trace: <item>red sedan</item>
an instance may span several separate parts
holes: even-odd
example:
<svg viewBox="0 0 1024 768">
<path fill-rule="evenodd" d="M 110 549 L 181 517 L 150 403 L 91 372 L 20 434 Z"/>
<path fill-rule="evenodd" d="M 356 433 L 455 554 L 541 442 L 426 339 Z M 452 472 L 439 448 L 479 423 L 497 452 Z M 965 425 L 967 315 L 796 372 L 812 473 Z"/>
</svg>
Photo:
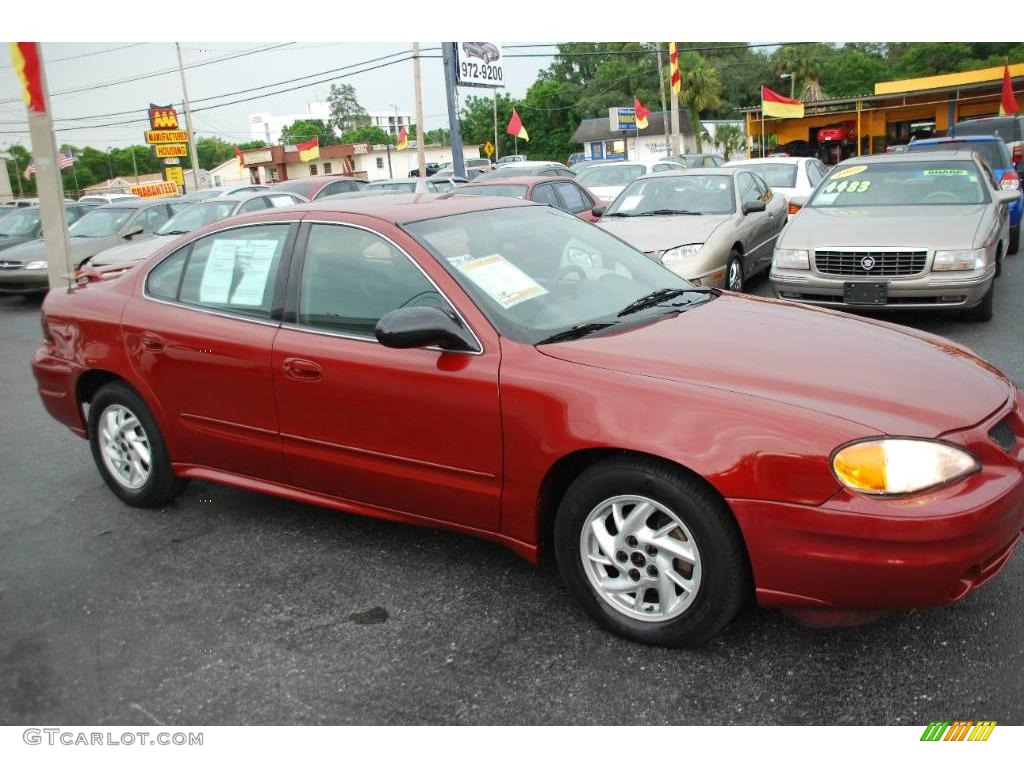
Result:
<svg viewBox="0 0 1024 768">
<path fill-rule="evenodd" d="M 528 200 L 561 209 L 589 222 L 593 222 L 600 218 L 591 212 L 597 201 L 591 192 L 571 178 L 543 176 L 524 176 L 522 177 L 506 177 L 483 181 L 478 181 L 463 185 L 447 195 L 470 195 L 507 197 Z"/>
<path fill-rule="evenodd" d="M 694 287 L 610 234 L 553 208 L 515 200 L 462 196 L 447 200 L 397 196 L 310 204 L 227 220 L 187 235 L 114 280 L 90 271 L 75 290 L 50 292 L 42 308 L 44 341 L 32 361 L 40 395 L 49 413 L 89 441 L 99 471 L 116 496 L 134 506 L 166 505 L 194 477 L 360 514 L 462 531 L 498 542 L 534 562 L 550 544 L 569 589 L 584 608 L 609 629 L 634 640 L 674 646 L 706 640 L 730 621 L 748 596 L 822 623 L 863 619 L 880 610 L 944 604 L 959 599 L 995 574 L 1008 560 L 1024 526 L 1024 396 L 1002 374 L 966 349 L 933 335 L 816 308 Z"/>
</svg>

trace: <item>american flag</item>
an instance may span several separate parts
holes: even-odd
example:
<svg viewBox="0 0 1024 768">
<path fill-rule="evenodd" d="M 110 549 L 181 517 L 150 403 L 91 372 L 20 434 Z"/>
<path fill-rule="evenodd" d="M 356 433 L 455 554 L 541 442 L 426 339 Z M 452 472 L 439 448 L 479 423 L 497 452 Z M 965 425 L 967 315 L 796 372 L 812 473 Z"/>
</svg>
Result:
<svg viewBox="0 0 1024 768">
<path fill-rule="evenodd" d="M 70 150 L 57 155 L 57 164 L 60 169 L 64 169 L 73 165 L 75 161 L 75 159 Z M 24 178 L 27 180 L 38 170 L 33 158 L 30 161 L 23 174 Z"/>
<path fill-rule="evenodd" d="M 24 177 L 27 181 L 36 171 L 36 166 L 33 159 L 31 159 L 25 170 L 23 174 Z"/>
</svg>

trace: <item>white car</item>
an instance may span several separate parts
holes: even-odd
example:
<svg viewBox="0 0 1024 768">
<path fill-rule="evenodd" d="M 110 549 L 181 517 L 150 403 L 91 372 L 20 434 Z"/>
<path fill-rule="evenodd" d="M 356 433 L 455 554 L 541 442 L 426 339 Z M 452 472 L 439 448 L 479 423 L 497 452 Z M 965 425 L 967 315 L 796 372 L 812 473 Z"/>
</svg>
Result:
<svg viewBox="0 0 1024 768">
<path fill-rule="evenodd" d="M 84 204 L 96 203 L 107 204 L 120 202 L 128 200 L 137 200 L 141 199 L 138 195 L 130 194 L 123 194 L 116 193 L 112 194 L 95 194 L 85 195 L 77 201 Z"/>
<path fill-rule="evenodd" d="M 606 202 L 611 202 L 633 181 L 639 177 L 653 173 L 687 170 L 684 163 L 671 159 L 662 159 L 647 161 L 635 161 L 631 160 L 608 162 L 585 167 L 576 174 L 576 179 L 579 184 L 585 187 L 597 197 Z"/>
<path fill-rule="evenodd" d="M 782 195 L 787 202 L 788 215 L 791 217 L 799 210 L 799 206 L 790 203 L 791 199 L 798 196 L 809 196 L 829 171 L 816 157 L 795 157 L 783 156 L 730 161 L 724 164 L 725 167 L 742 166 L 752 170 L 761 177 L 775 194 Z"/>
</svg>

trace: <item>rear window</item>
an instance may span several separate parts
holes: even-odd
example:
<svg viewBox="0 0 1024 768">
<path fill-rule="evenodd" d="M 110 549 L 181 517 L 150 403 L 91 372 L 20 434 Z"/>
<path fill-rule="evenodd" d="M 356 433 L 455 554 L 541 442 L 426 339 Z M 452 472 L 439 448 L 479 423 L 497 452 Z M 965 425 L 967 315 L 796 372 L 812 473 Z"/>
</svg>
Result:
<svg viewBox="0 0 1024 768">
<path fill-rule="evenodd" d="M 322 181 L 312 181 L 308 182 L 290 182 L 286 184 L 281 184 L 276 186 L 276 190 L 288 191 L 308 198 L 312 198 L 312 193 L 322 185 Z"/>
<path fill-rule="evenodd" d="M 963 150 L 972 151 L 980 155 L 992 169 L 1006 169 L 1012 166 L 1011 158 L 1006 144 L 1000 141 L 958 141 L 952 140 L 933 143 L 911 143 L 907 148 L 906 152 L 929 152 Z"/>
<path fill-rule="evenodd" d="M 954 126 L 953 135 L 958 136 L 975 136 L 980 135 L 997 136 L 1005 142 L 1022 140 L 1019 118 L 1008 117 L 994 117 L 959 123 Z"/>
<path fill-rule="evenodd" d="M 791 188 L 796 187 L 797 179 L 797 163 L 752 163 L 742 166 L 760 176 L 770 187 Z"/>
<path fill-rule="evenodd" d="M 635 179 L 646 173 L 646 167 L 641 165 L 620 163 L 613 164 L 592 166 L 581 171 L 577 176 L 578 183 L 586 187 L 606 187 L 625 186 Z"/>
<path fill-rule="evenodd" d="M 460 195 L 464 194 L 482 196 L 497 196 L 524 199 L 526 195 L 527 187 L 523 185 L 505 184 L 496 185 L 476 184 L 471 186 L 467 185 L 458 188 L 455 193 Z"/>
</svg>

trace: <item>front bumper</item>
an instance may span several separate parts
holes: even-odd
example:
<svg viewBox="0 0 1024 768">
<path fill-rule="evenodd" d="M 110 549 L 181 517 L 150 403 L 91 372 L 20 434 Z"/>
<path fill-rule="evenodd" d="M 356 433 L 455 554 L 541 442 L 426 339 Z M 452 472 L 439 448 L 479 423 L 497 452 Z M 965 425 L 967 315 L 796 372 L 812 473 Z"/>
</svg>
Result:
<svg viewBox="0 0 1024 768">
<path fill-rule="evenodd" d="M 15 269 L 9 270 L 0 270 L 0 294 L 32 294 L 45 293 L 49 288 L 48 269 L 33 270 Z"/>
<path fill-rule="evenodd" d="M 1011 557 L 1024 529 L 1024 394 L 1016 391 L 1016 401 L 973 428 L 941 437 L 971 449 L 981 459 L 982 471 L 936 491 L 888 500 L 873 498 L 843 490 L 819 507 L 739 499 L 729 500 L 747 542 L 759 605 L 792 609 L 876 611 L 942 605 L 959 600 L 994 576 Z M 987 433 L 1004 420 L 1016 434 L 1015 446 L 1006 452 Z"/>
<path fill-rule="evenodd" d="M 995 265 L 990 265 L 983 269 L 966 272 L 925 272 L 917 276 L 867 279 L 857 276 L 830 276 L 811 270 L 779 270 L 773 266 L 770 272 L 770 281 L 776 297 L 810 304 L 873 311 L 912 310 L 959 310 L 971 308 L 979 303 L 991 287 L 995 274 Z M 851 282 L 870 283 L 887 282 L 887 304 L 859 304 L 847 303 L 844 298 L 844 284 Z"/>
</svg>

